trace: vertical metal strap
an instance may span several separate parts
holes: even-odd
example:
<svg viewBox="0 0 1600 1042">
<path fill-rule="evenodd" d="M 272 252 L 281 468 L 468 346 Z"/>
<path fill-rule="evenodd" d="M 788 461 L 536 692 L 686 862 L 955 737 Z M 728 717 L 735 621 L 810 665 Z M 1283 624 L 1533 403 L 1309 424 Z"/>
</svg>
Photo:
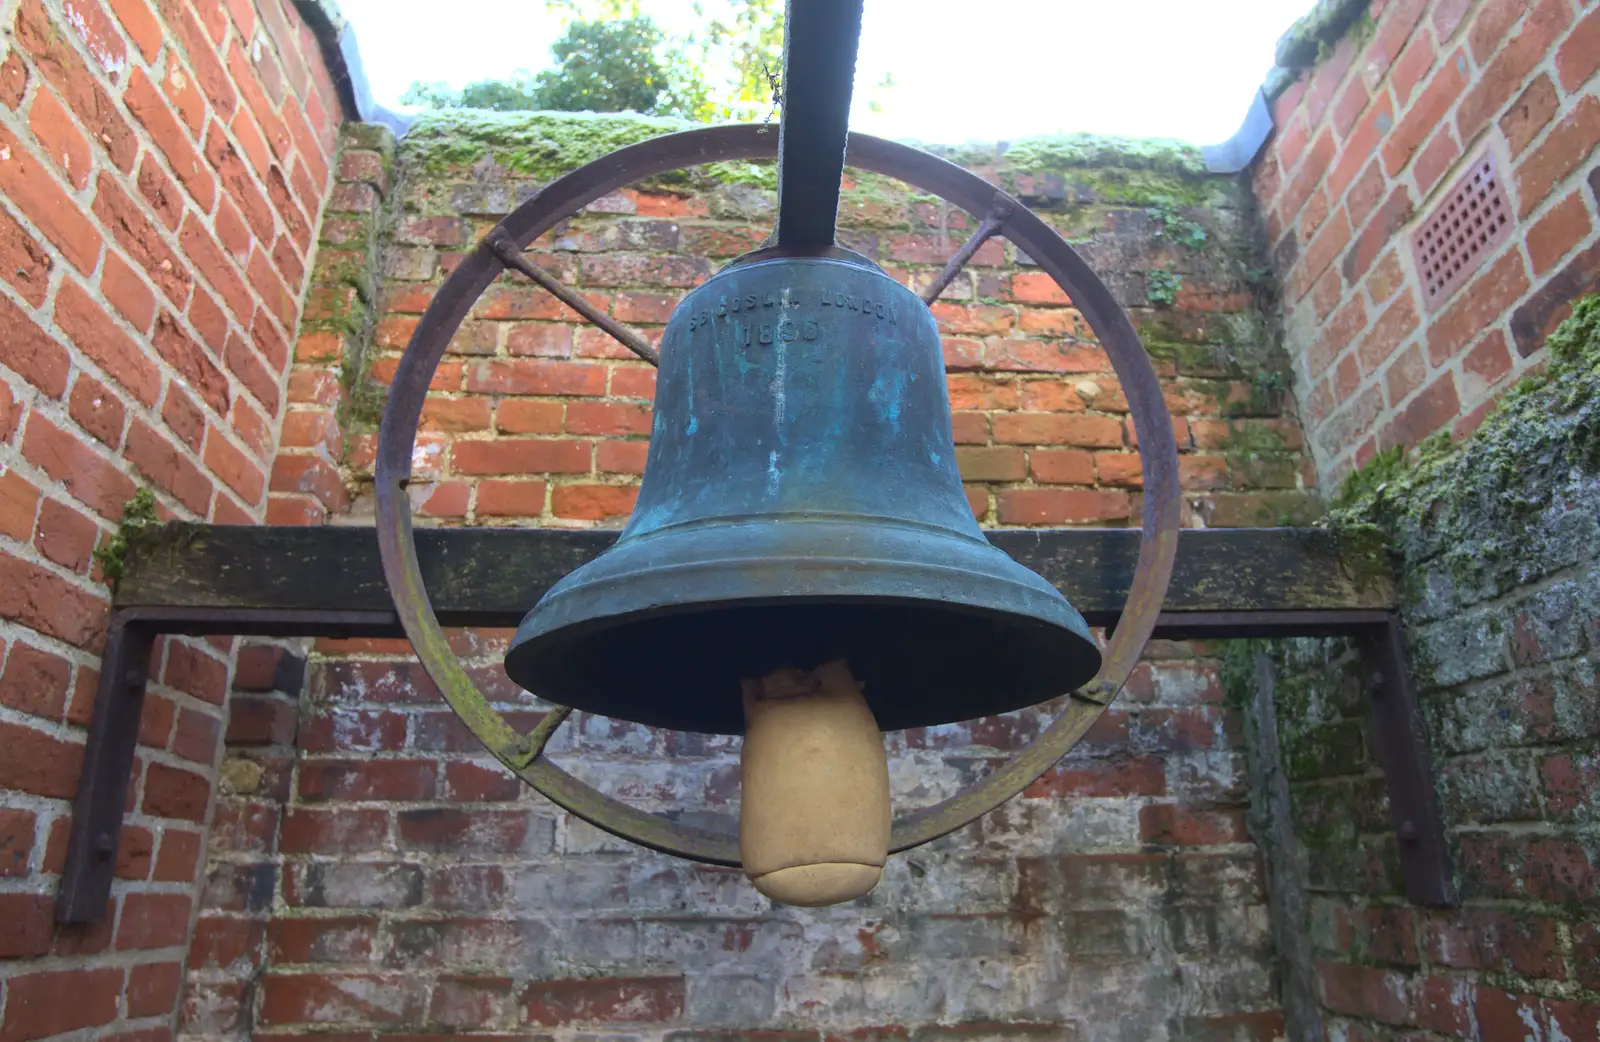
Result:
<svg viewBox="0 0 1600 1042">
<path fill-rule="evenodd" d="M 779 212 L 776 239 L 779 246 L 802 247 L 833 245 L 864 0 L 792 0 L 787 4 L 779 156 Z"/>
<path fill-rule="evenodd" d="M 130 782 L 155 634 L 149 625 L 112 615 L 70 828 L 67 853 L 56 904 L 56 920 L 61 923 L 85 923 L 103 919 L 110 895 L 125 803 Z"/>
<path fill-rule="evenodd" d="M 1398 615 L 1390 615 L 1385 624 L 1367 631 L 1358 639 L 1371 707 L 1374 741 L 1385 780 L 1398 842 L 1399 857 L 1408 899 L 1415 904 L 1434 907 L 1452 906 L 1458 901 L 1443 817 L 1439 805 L 1432 763 L 1423 731 L 1415 692 L 1406 659 L 1402 626 Z"/>
</svg>

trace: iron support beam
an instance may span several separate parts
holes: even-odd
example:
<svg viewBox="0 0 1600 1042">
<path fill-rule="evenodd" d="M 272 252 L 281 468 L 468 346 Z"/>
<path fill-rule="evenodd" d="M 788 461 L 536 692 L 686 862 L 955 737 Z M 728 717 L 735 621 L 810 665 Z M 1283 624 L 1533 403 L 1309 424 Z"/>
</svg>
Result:
<svg viewBox="0 0 1600 1042">
<path fill-rule="evenodd" d="M 375 529 L 351 526 L 229 526 L 175 523 L 145 532 L 129 548 L 115 606 L 205 612 L 247 610 L 384 613 L 392 618 L 394 605 L 383 575 Z M 1308 612 L 1390 611 L 1397 605 L 1392 584 L 1369 563 L 1345 558 L 1334 535 L 1315 529 L 1182 530 L 1162 617 L 1212 632 Z M 507 528 L 418 529 L 418 555 L 430 601 L 446 626 L 516 626 L 532 603 L 559 579 L 604 551 L 617 537 L 614 531 Z M 1139 553 L 1140 533 L 1134 529 L 995 529 L 986 533 L 993 544 L 1054 583 L 1095 627 L 1114 624 L 1126 600 Z"/>
<path fill-rule="evenodd" d="M 130 549 L 111 621 L 57 905 L 59 922 L 89 922 L 103 917 L 110 892 L 152 647 L 159 635 L 344 636 L 393 637 L 403 633 L 383 578 L 373 529 L 220 526 L 173 523 L 143 534 Z M 1314 529 L 1183 531 L 1171 586 L 1154 633 L 1166 639 L 1260 637 L 1354 637 L 1360 644 L 1372 702 L 1374 737 L 1389 789 L 1408 897 L 1419 905 L 1441 905 L 1455 900 L 1444 828 L 1405 660 L 1394 590 L 1357 563 L 1342 562 L 1335 542 Z M 446 529 L 418 531 L 419 552 L 435 605 L 449 625 L 512 626 L 546 586 L 611 545 L 615 532 L 524 529 Z M 991 541 L 1062 588 L 1096 626 L 1115 622 L 1137 554 L 1137 530 L 993 530 Z"/>
</svg>

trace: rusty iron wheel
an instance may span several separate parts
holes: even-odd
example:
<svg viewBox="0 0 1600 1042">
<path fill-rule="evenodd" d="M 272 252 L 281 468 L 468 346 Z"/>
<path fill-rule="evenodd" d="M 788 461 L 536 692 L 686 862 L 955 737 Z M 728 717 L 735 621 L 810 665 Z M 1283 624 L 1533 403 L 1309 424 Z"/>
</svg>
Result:
<svg viewBox="0 0 1600 1042">
<path fill-rule="evenodd" d="M 696 861 L 731 866 L 740 864 L 737 835 L 694 827 L 631 807 L 580 781 L 542 756 L 544 744 L 570 711 L 557 708 L 530 733 L 519 734 L 481 693 L 449 647 L 422 581 L 414 539 L 411 504 L 406 492 L 416 434 L 429 384 L 455 332 L 481 294 L 507 270 L 517 270 L 569 304 L 578 296 L 524 259 L 521 251 L 564 218 L 625 185 L 689 166 L 720 161 L 773 159 L 779 136 L 753 124 L 684 131 L 619 149 L 551 183 L 499 223 L 445 282 L 422 318 L 397 368 L 382 419 L 376 465 L 377 529 L 384 569 L 398 615 L 422 665 L 456 713 L 491 753 L 533 788 L 573 815 L 635 844 Z M 895 820 L 890 851 L 901 852 L 949 833 L 1009 800 L 1053 766 L 1085 733 L 1126 682 L 1154 629 L 1170 578 L 1177 546 L 1180 510 L 1177 455 L 1172 423 L 1157 377 L 1127 315 L 1080 256 L 1046 223 L 1012 197 L 962 167 L 908 146 L 860 134 L 848 136 L 848 165 L 892 177 L 946 199 L 981 220 L 977 231 L 934 282 L 942 289 L 989 235 L 1007 236 L 1065 291 L 1107 352 L 1128 400 L 1140 451 L 1145 489 L 1140 550 L 1134 580 L 1096 678 L 1071 696 L 1063 712 L 1034 741 L 990 775 L 939 804 L 905 813 Z M 593 309 L 574 309 L 650 362 L 654 351 L 636 334 Z"/>
</svg>

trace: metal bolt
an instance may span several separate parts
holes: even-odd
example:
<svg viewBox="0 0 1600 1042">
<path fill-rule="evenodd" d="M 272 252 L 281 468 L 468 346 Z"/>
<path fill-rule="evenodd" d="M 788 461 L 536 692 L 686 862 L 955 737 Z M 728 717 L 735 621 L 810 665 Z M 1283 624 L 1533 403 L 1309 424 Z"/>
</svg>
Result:
<svg viewBox="0 0 1600 1042">
<path fill-rule="evenodd" d="M 116 845 L 110 833 L 102 832 L 96 835 L 94 841 L 94 850 L 97 856 L 102 859 L 109 858 L 115 851 Z"/>
<path fill-rule="evenodd" d="M 1415 842 L 1419 837 L 1419 831 L 1415 823 L 1408 819 L 1402 822 L 1397 829 L 1397 833 L 1400 840 L 1404 842 Z"/>
<path fill-rule="evenodd" d="M 127 686 L 136 687 L 142 685 L 145 679 L 142 670 L 135 668 L 131 668 L 124 674 L 124 682 Z"/>
<path fill-rule="evenodd" d="M 1368 675 L 1368 681 L 1371 686 L 1375 687 L 1379 687 L 1383 685 L 1386 679 L 1384 674 L 1380 671 L 1374 671 Z"/>
</svg>

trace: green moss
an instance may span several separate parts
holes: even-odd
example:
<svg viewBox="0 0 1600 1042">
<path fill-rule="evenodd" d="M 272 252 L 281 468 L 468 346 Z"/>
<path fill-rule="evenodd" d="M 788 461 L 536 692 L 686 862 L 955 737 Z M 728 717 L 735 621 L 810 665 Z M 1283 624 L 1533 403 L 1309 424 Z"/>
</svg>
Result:
<svg viewBox="0 0 1600 1042">
<path fill-rule="evenodd" d="M 1499 399 L 1499 408 L 1468 439 L 1454 444 L 1443 432 L 1423 443 L 1409 457 L 1397 449 L 1382 452 L 1346 479 L 1324 525 L 1339 531 L 1355 526 L 1374 526 L 1385 532 L 1397 554 L 1438 553 L 1448 574 L 1458 582 L 1478 586 L 1500 574 L 1509 579 L 1518 549 L 1506 535 L 1523 531 L 1552 505 L 1552 497 L 1569 482 L 1574 470 L 1587 475 L 1600 471 L 1600 295 L 1578 301 L 1570 318 L 1548 337 L 1549 357 L 1545 378 L 1525 381 Z"/>
<path fill-rule="evenodd" d="M 1280 39 L 1276 51 L 1277 66 L 1292 70 L 1309 67 L 1326 58 L 1338 42 L 1366 13 L 1368 0 L 1319 0 L 1309 12 L 1296 21 Z"/>
<path fill-rule="evenodd" d="M 117 531 L 106 541 L 105 545 L 95 550 L 93 555 L 109 585 L 114 591 L 125 573 L 125 563 L 130 541 L 142 531 L 158 523 L 155 496 L 149 488 L 140 488 L 124 506 L 124 513 Z"/>
<path fill-rule="evenodd" d="M 1223 447 L 1226 452 L 1258 459 L 1280 457 L 1291 454 L 1291 450 L 1281 431 L 1269 421 L 1265 422 L 1245 419 L 1231 421 L 1229 436 Z"/>
<path fill-rule="evenodd" d="M 344 125 L 341 131 L 345 147 L 378 152 L 388 160 L 393 158 L 396 142 L 393 132 L 386 125 L 375 123 L 352 123 Z"/>
<path fill-rule="evenodd" d="M 1350 473 L 1343 482 L 1333 502 L 1335 508 L 1348 508 L 1379 494 L 1388 484 L 1402 473 L 1405 467 L 1405 451 L 1402 445 L 1380 451 L 1364 466 Z"/>
<path fill-rule="evenodd" d="M 1219 673 L 1220 682 L 1227 704 L 1243 712 L 1248 711 L 1253 702 L 1256 682 L 1255 675 L 1255 662 L 1257 653 L 1271 647 L 1269 642 L 1253 638 L 1234 640 L 1225 642 Z"/>
<path fill-rule="evenodd" d="M 1267 369 L 1257 371 L 1252 377 L 1250 383 L 1250 396 L 1247 407 L 1249 414 L 1260 415 L 1280 412 L 1287 391 L 1288 377 L 1282 369 Z"/>
<path fill-rule="evenodd" d="M 402 140 L 399 154 L 408 168 L 428 176 L 467 166 L 488 155 L 505 169 L 547 182 L 621 147 L 698 125 L 682 119 L 622 114 L 543 112 L 494 113 L 479 111 L 437 111 L 422 116 Z"/>
<path fill-rule="evenodd" d="M 338 373 L 343 392 L 338 410 L 338 421 L 346 433 L 367 433 L 377 430 L 388 390 L 370 380 L 377 320 L 378 289 L 377 272 L 383 270 L 383 252 L 392 246 L 395 228 L 408 193 L 406 182 L 415 172 L 409 167 L 396 162 L 391 152 L 384 157 L 394 184 L 377 213 L 372 216 L 372 231 L 364 250 L 325 251 L 319 259 L 314 280 L 321 286 L 343 291 L 343 299 L 331 315 L 315 324 L 344 334 L 344 350 Z M 347 143 L 353 147 L 361 142 L 353 140 Z"/>
<path fill-rule="evenodd" d="M 1003 160 L 1008 167 L 1021 172 L 1061 171 L 1080 168 L 1108 168 L 1202 177 L 1207 173 L 1201 150 L 1191 145 L 1170 139 L 1133 139 L 1080 133 L 1030 138 L 1012 144 L 1004 151 Z"/>
<path fill-rule="evenodd" d="M 1585 297 L 1576 304 L 1570 317 L 1551 333 L 1546 342 L 1553 364 L 1562 367 L 1586 368 L 1591 371 L 1600 370 L 1600 295 Z"/>
<path fill-rule="evenodd" d="M 1103 203 L 1133 206 L 1167 206 L 1202 207 L 1212 203 L 1216 181 L 1153 170 L 1102 167 L 1075 169 L 1062 175 L 1068 189 L 1068 197 L 1087 197 Z"/>
</svg>

